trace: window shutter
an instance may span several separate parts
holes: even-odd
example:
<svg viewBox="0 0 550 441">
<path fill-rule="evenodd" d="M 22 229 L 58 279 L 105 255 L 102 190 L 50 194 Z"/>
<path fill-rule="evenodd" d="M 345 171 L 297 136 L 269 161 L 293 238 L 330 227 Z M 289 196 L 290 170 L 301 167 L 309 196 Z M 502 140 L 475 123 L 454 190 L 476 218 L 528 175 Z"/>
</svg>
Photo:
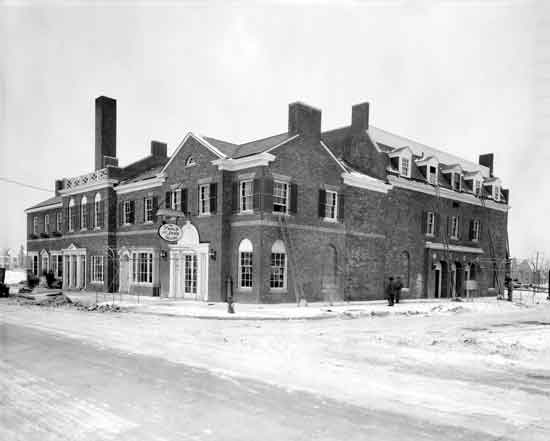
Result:
<svg viewBox="0 0 550 441">
<path fill-rule="evenodd" d="M 479 222 L 479 241 L 481 241 L 482 235 L 482 224 L 480 220 Z"/>
<path fill-rule="evenodd" d="M 452 216 L 448 215 L 447 218 L 447 231 L 446 233 L 448 237 L 450 237 L 452 233 Z"/>
<path fill-rule="evenodd" d="M 429 212 L 425 211 L 423 211 L 421 215 L 421 233 L 423 234 L 427 234 L 427 228 Z"/>
<path fill-rule="evenodd" d="M 123 225 L 124 221 L 124 213 L 123 215 L 124 204 L 121 200 L 118 204 L 118 205 L 119 225 Z"/>
<path fill-rule="evenodd" d="M 291 182 L 290 187 L 290 213 L 294 214 L 297 213 L 298 194 L 297 189 L 297 185 Z"/>
<path fill-rule="evenodd" d="M 102 228 L 104 227 L 105 221 L 104 223 L 105 215 L 105 201 L 101 200 L 103 201 L 100 201 L 100 215 L 98 220 L 99 222 L 99 227 Z"/>
<path fill-rule="evenodd" d="M 217 210 L 217 183 L 211 183 L 210 186 L 210 195 L 209 193 L 210 199 L 210 213 L 215 214 Z"/>
<path fill-rule="evenodd" d="M 187 193 L 187 189 L 181 189 L 181 210 L 187 217 L 188 211 Z"/>
<path fill-rule="evenodd" d="M 470 241 L 474 239 L 474 220 L 470 220 L 469 231 L 469 239 Z"/>
<path fill-rule="evenodd" d="M 94 225 L 93 226 L 94 218 L 94 214 L 95 204 L 93 203 L 89 203 L 87 213 L 88 217 L 87 221 L 87 225 L 89 229 L 93 229 Z"/>
<path fill-rule="evenodd" d="M 136 201 L 132 200 L 130 202 L 130 216 L 129 223 L 134 224 L 135 222 L 135 202 Z"/>
<path fill-rule="evenodd" d="M 153 196 L 152 199 L 152 208 L 153 214 L 152 212 L 153 218 L 153 222 L 155 222 L 156 221 L 155 216 L 156 218 L 156 213 L 158 209 L 158 198 L 157 196 Z"/>
<path fill-rule="evenodd" d="M 252 186 L 253 198 L 253 210 L 257 210 L 261 209 L 262 191 L 262 180 L 260 179 L 254 179 L 253 182 Z M 237 191 L 238 195 L 237 200 L 237 208 L 239 208 L 238 205 L 240 194 L 239 192 L 240 188 L 238 187 Z"/>
<path fill-rule="evenodd" d="M 325 216 L 326 195 L 326 191 L 324 189 L 320 189 L 319 191 L 318 208 L 318 214 L 319 218 L 324 218 Z"/>
<path fill-rule="evenodd" d="M 338 219 L 341 221 L 345 220 L 344 219 L 344 212 L 345 214 L 344 207 L 345 207 L 344 200 L 344 195 L 339 193 L 338 192 L 337 198 L 338 196 Z"/>
<path fill-rule="evenodd" d="M 273 210 L 273 179 L 269 177 L 265 177 L 263 181 L 263 205 L 262 209 L 267 212 L 271 213 Z"/>
<path fill-rule="evenodd" d="M 457 238 L 460 239 L 461 237 L 462 232 L 461 223 L 461 217 L 457 216 Z"/>
<path fill-rule="evenodd" d="M 439 236 L 440 232 L 440 229 L 441 217 L 439 213 L 435 213 L 434 216 L 434 224 L 435 222 L 434 231 L 436 236 Z"/>
<path fill-rule="evenodd" d="M 201 203 L 200 188 L 202 186 L 198 185 L 197 188 L 197 193 L 196 191 L 197 197 L 197 214 L 198 216 L 201 212 L 200 207 Z"/>
<path fill-rule="evenodd" d="M 80 229 L 81 208 L 81 207 L 82 206 L 74 204 L 76 205 L 74 206 L 75 216 L 75 222 L 74 220 L 75 227 L 75 231 Z"/>
<path fill-rule="evenodd" d="M 236 181 L 232 183 L 232 211 L 234 212 L 238 212 L 240 207 L 239 206 L 240 193 L 239 195 L 240 188 L 240 182 Z M 254 182 L 254 186 L 253 191 L 256 192 L 256 179 Z M 254 205 L 256 202 L 256 193 L 254 193 Z"/>
<path fill-rule="evenodd" d="M 170 209 L 171 207 L 171 192 L 169 191 L 165 193 L 165 207 L 166 209 Z"/>
</svg>

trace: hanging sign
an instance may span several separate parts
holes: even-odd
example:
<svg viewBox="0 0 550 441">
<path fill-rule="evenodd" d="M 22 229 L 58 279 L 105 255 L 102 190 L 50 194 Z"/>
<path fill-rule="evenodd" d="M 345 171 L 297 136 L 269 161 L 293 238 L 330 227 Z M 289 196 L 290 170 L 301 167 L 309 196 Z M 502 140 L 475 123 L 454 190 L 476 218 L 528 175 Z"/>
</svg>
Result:
<svg viewBox="0 0 550 441">
<path fill-rule="evenodd" d="M 178 225 L 170 223 L 160 225 L 158 232 L 159 236 L 164 240 L 168 242 L 177 242 L 182 236 L 182 229 Z"/>
</svg>

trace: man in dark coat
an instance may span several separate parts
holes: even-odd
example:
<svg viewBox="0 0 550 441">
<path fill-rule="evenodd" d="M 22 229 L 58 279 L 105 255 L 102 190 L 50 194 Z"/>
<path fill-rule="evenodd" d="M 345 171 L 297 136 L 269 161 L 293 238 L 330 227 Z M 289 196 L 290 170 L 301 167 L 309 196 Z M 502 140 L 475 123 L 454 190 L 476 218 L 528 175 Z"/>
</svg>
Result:
<svg viewBox="0 0 550 441">
<path fill-rule="evenodd" d="M 397 280 L 394 283 L 394 293 L 395 303 L 399 303 L 401 293 L 402 287 L 403 289 L 403 284 L 400 276 L 397 276 Z"/>
<path fill-rule="evenodd" d="M 388 282 L 386 286 L 386 295 L 388 302 L 388 306 L 393 306 L 394 304 L 394 286 L 393 277 L 389 277 Z"/>
</svg>

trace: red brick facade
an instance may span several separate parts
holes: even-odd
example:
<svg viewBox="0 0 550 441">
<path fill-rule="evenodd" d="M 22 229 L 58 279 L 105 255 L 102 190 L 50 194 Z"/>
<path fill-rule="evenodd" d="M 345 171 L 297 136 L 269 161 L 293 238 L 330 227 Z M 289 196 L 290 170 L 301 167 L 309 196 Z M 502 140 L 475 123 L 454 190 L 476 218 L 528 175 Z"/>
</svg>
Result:
<svg viewBox="0 0 550 441">
<path fill-rule="evenodd" d="M 96 163 L 108 166 L 82 178 L 56 181 L 57 196 L 27 210 L 29 256 L 38 256 L 37 270 L 54 268 L 53 259 L 62 254 L 64 283 L 67 288 L 193 298 L 211 301 L 225 300 L 227 276 L 233 280 L 235 298 L 241 302 L 293 302 L 300 292 L 309 300 L 344 299 L 382 299 L 387 276 L 403 276 L 405 297 L 425 297 L 465 295 L 465 287 L 476 288 L 475 295 L 487 293 L 488 288 L 501 286 L 504 274 L 499 265 L 507 256 L 507 190 L 501 190 L 499 181 L 492 175 L 492 156 L 482 158 L 485 165 L 473 164 L 440 152 L 414 145 L 399 144 L 404 138 L 392 137 L 368 125 L 368 104 L 354 105 L 351 127 L 321 133 L 321 111 L 298 102 L 289 107 L 289 132 L 241 146 L 189 133 L 169 159 L 164 144 L 153 141 L 150 156 L 127 167 L 116 167 L 116 131 L 111 130 L 117 118 L 113 101 L 102 97 L 95 104 L 101 108 L 99 125 L 109 120 L 109 129 L 95 129 L 102 136 L 96 143 Z M 178 244 L 166 242 L 156 233 L 163 221 L 183 226 L 184 236 Z M 436 159 L 437 182 L 428 183 L 426 162 Z M 476 172 L 484 191 L 476 195 L 468 180 Z M 82 229 L 81 202 L 87 197 L 86 228 Z M 69 231 L 69 203 L 75 211 L 73 231 Z M 58 212 L 64 217 L 58 231 L 56 217 Z M 450 187 L 459 180 L 461 188 L 455 191 Z M 46 213 L 50 217 L 47 232 L 44 225 Z M 458 170 L 455 179 L 449 170 Z M 278 218 L 285 217 L 282 228 Z"/>
</svg>

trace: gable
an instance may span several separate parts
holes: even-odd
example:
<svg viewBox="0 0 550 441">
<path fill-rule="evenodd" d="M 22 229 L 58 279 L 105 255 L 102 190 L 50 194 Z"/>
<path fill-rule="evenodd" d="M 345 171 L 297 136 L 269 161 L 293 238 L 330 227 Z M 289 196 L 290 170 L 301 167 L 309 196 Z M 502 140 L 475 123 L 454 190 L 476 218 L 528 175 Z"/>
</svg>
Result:
<svg viewBox="0 0 550 441">
<path fill-rule="evenodd" d="M 200 138 L 192 134 L 188 134 L 180 144 L 168 162 L 161 171 L 160 174 L 165 174 L 168 176 L 181 176 L 185 171 L 195 167 L 203 168 L 208 167 L 212 167 L 212 161 L 225 157 L 221 152 L 217 152 L 203 143 Z M 186 165 L 190 158 L 192 158 L 193 165 Z"/>
</svg>

